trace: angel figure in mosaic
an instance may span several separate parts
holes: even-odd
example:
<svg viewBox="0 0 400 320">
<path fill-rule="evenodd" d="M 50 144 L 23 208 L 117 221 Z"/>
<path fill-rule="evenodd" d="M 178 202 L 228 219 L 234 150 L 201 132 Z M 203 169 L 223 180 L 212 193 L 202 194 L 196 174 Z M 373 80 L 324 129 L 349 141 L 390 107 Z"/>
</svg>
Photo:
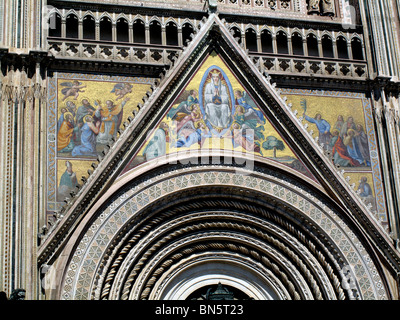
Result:
<svg viewBox="0 0 400 320">
<path fill-rule="evenodd" d="M 249 112 L 253 109 L 248 109 L 248 111 L 245 110 L 244 106 L 240 105 L 236 105 L 236 111 L 234 115 L 234 121 L 240 125 L 240 126 L 243 130 L 250 129 L 254 131 L 254 139 L 259 140 L 265 139 L 264 138 L 263 130 L 264 131 L 265 130 L 263 125 L 260 125 L 260 120 L 257 115 L 253 114 L 255 113 Z"/>
<path fill-rule="evenodd" d="M 167 117 L 171 119 L 176 119 L 174 118 L 179 117 L 180 114 L 188 114 L 192 112 L 191 106 L 194 104 L 198 104 L 199 102 L 197 95 L 197 91 L 193 89 L 189 91 L 185 91 L 178 99 L 177 103 L 179 103 L 177 107 L 172 107 L 170 111 L 168 113 Z"/>
<path fill-rule="evenodd" d="M 117 96 L 116 100 L 118 100 L 124 98 L 127 94 L 132 93 L 132 91 L 133 85 L 126 83 L 116 83 L 111 92 L 112 93 L 113 93 Z"/>
<path fill-rule="evenodd" d="M 235 90 L 234 92 L 235 100 L 235 105 L 238 106 L 238 105 L 242 107 L 244 111 L 244 114 L 247 119 L 255 119 L 260 124 L 264 124 L 265 122 L 265 118 L 263 112 L 258 109 L 258 108 L 250 97 L 248 97 L 247 93 L 244 91 L 239 90 Z"/>
<path fill-rule="evenodd" d="M 82 83 L 77 80 L 73 80 L 72 82 L 65 82 L 61 83 L 61 86 L 66 87 L 62 89 L 61 92 L 64 96 L 63 101 L 67 99 L 69 97 L 73 97 L 75 101 L 79 97 L 79 93 L 82 93 L 86 91 L 82 90 L 82 89 L 86 88 L 86 85 L 82 85 Z"/>
<path fill-rule="evenodd" d="M 194 125 L 198 122 L 201 121 L 203 117 L 200 108 L 198 104 L 193 104 L 186 108 L 191 112 L 189 114 L 183 113 L 178 113 L 176 118 L 177 124 L 177 131 L 179 134 L 179 132 L 190 120 Z"/>
</svg>

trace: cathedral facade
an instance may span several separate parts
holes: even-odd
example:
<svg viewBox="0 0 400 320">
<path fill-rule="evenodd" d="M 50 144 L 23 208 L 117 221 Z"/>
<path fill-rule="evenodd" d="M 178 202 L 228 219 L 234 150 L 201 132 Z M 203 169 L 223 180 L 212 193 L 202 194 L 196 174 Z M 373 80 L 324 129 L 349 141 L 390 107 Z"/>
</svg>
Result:
<svg viewBox="0 0 400 320">
<path fill-rule="evenodd" d="M 400 300 L 400 46 L 400 1 L 315 0 L 80 0 L 4 0 L 0 2 L 0 139 L 0 206 L 0 289 L 9 299 L 52 300 Z"/>
</svg>

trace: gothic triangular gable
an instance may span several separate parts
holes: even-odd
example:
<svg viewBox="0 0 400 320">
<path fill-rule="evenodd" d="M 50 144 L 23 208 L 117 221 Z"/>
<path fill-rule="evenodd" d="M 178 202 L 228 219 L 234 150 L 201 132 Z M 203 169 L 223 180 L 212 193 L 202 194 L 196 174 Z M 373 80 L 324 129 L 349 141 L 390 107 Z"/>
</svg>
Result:
<svg viewBox="0 0 400 320">
<path fill-rule="evenodd" d="M 155 129 L 148 133 L 148 137 L 140 149 L 122 172 L 123 175 L 144 162 L 161 157 L 172 159 L 177 153 L 183 152 L 187 154 L 203 151 L 210 153 L 217 150 L 222 151 L 233 151 L 251 158 L 255 157 L 268 159 L 287 166 L 309 177 L 313 177 L 292 150 L 288 144 L 279 134 L 266 115 L 254 101 L 240 82 L 236 79 L 234 71 L 230 70 L 218 54 L 212 52 L 199 67 L 190 79 L 185 87 L 157 125 Z M 212 79 L 212 74 L 215 74 L 217 84 Z M 230 160 L 226 154 L 225 162 Z M 193 161 L 198 162 L 196 155 Z M 219 91 L 214 95 L 215 90 Z"/>
<path fill-rule="evenodd" d="M 371 216 L 366 206 L 356 194 L 351 186 L 347 183 L 334 164 L 326 155 L 323 147 L 317 143 L 296 112 L 291 111 L 291 106 L 270 81 L 268 75 L 261 74 L 257 65 L 253 64 L 246 53 L 234 39 L 217 15 L 212 14 L 209 18 L 204 20 L 200 31 L 171 67 L 162 77 L 162 81 L 151 90 L 144 99 L 144 103 L 134 115 L 116 142 L 107 148 L 98 163 L 93 165 L 95 169 L 79 192 L 64 208 L 55 227 L 40 246 L 38 255 L 40 264 L 55 258 L 75 230 L 82 230 L 92 217 L 85 215 L 90 211 L 94 211 L 100 207 L 99 203 L 104 203 L 109 195 L 110 190 L 118 191 L 114 184 L 120 175 L 132 166 L 132 160 L 143 153 L 149 142 L 149 135 L 175 107 L 179 106 L 178 98 L 191 89 L 188 85 L 193 79 L 193 75 L 200 75 L 202 83 L 204 72 L 199 71 L 201 67 L 217 66 L 217 70 L 222 69 L 223 73 L 232 72 L 227 78 L 248 94 L 256 106 L 255 111 L 261 111 L 271 124 L 271 136 L 285 142 L 285 148 L 291 149 L 290 157 L 299 160 L 316 182 L 307 181 L 336 203 L 337 208 L 347 213 L 349 219 L 374 241 L 390 243 L 389 238 Z M 218 124 L 219 119 L 211 119 L 217 110 L 207 110 L 205 126 L 214 131 L 216 136 L 227 133 L 233 122 L 233 118 L 226 123 Z M 390 261 L 399 258 L 389 245 L 380 249 Z M 224 64 L 209 62 L 212 56 L 219 57 Z M 231 103 L 235 98 L 234 93 L 230 91 Z M 269 152 L 266 147 L 261 144 L 260 149 L 264 148 L 265 152 Z M 253 141 L 252 155 L 256 154 Z M 296 178 L 300 182 L 305 179 L 300 176 Z M 268 140 L 265 133 L 263 143 Z M 202 87 L 199 82 L 195 89 Z M 204 103 L 202 107 L 205 113 Z M 293 169 L 291 174 L 295 176 Z"/>
</svg>

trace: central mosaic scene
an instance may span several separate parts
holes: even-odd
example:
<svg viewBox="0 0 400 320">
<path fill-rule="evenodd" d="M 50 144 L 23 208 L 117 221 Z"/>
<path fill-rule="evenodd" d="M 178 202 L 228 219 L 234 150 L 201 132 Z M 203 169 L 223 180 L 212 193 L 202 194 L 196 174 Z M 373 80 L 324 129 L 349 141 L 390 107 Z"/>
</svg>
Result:
<svg viewBox="0 0 400 320">
<path fill-rule="evenodd" d="M 181 151 L 220 150 L 230 151 L 272 159 L 297 169 L 306 172 L 302 164 L 259 107 L 218 55 L 212 54 L 199 69 L 164 116 L 155 130 L 150 132 L 146 141 L 136 156 L 126 168 L 127 171 L 139 164 L 162 156 L 175 154 Z"/>
</svg>

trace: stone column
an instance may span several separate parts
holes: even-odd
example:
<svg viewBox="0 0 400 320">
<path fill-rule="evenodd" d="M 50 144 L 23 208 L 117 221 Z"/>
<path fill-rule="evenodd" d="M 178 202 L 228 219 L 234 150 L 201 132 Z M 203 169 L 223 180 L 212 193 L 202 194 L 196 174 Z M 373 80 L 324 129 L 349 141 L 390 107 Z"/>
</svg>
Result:
<svg viewBox="0 0 400 320">
<path fill-rule="evenodd" d="M 400 238 L 400 169 L 400 158 L 399 139 L 398 132 L 399 134 L 398 121 L 396 125 L 396 110 L 398 106 L 394 97 L 389 95 L 388 97 L 384 96 L 384 114 L 386 123 L 387 145 L 388 156 L 390 163 L 389 170 L 388 170 L 391 175 L 391 179 L 393 191 L 391 198 L 393 205 L 393 210 L 390 215 L 391 225 L 391 229 L 396 240 Z"/>
<path fill-rule="evenodd" d="M 399 149 L 395 145 L 398 138 L 394 136 L 395 132 L 393 124 L 393 115 L 389 104 L 386 98 L 384 88 L 376 88 L 374 93 L 373 106 L 379 151 L 380 155 L 383 179 L 385 182 L 385 192 L 387 212 L 391 231 L 394 238 L 399 239 L 400 237 L 399 212 L 398 202 L 400 199 L 399 189 L 400 185 L 400 181 L 396 180 L 399 176 L 399 172 L 394 168 L 399 168 Z"/>
<path fill-rule="evenodd" d="M 133 43 L 134 41 L 133 28 L 133 24 L 130 20 L 129 25 L 129 43 Z"/>
<path fill-rule="evenodd" d="M 46 147 L 46 141 L 43 137 L 46 131 L 45 112 L 45 81 L 41 76 L 42 72 L 40 61 L 47 55 L 45 51 L 42 55 L 34 53 L 27 55 L 8 54 L 4 59 L 5 63 L 6 74 L 1 76 L 1 89 L 0 112 L 1 124 L 0 193 L 2 198 L 8 200 L 0 202 L 0 229 L 2 245 L 0 249 L 1 253 L 0 267 L 2 271 L 0 283 L 0 290 L 5 291 L 9 296 L 14 289 L 22 288 L 26 290 L 26 299 L 38 299 L 40 295 L 40 284 L 36 260 L 36 253 L 38 238 L 39 222 L 43 222 L 45 197 L 43 178 L 41 178 L 46 168 L 46 155 L 44 151 Z"/>
</svg>

